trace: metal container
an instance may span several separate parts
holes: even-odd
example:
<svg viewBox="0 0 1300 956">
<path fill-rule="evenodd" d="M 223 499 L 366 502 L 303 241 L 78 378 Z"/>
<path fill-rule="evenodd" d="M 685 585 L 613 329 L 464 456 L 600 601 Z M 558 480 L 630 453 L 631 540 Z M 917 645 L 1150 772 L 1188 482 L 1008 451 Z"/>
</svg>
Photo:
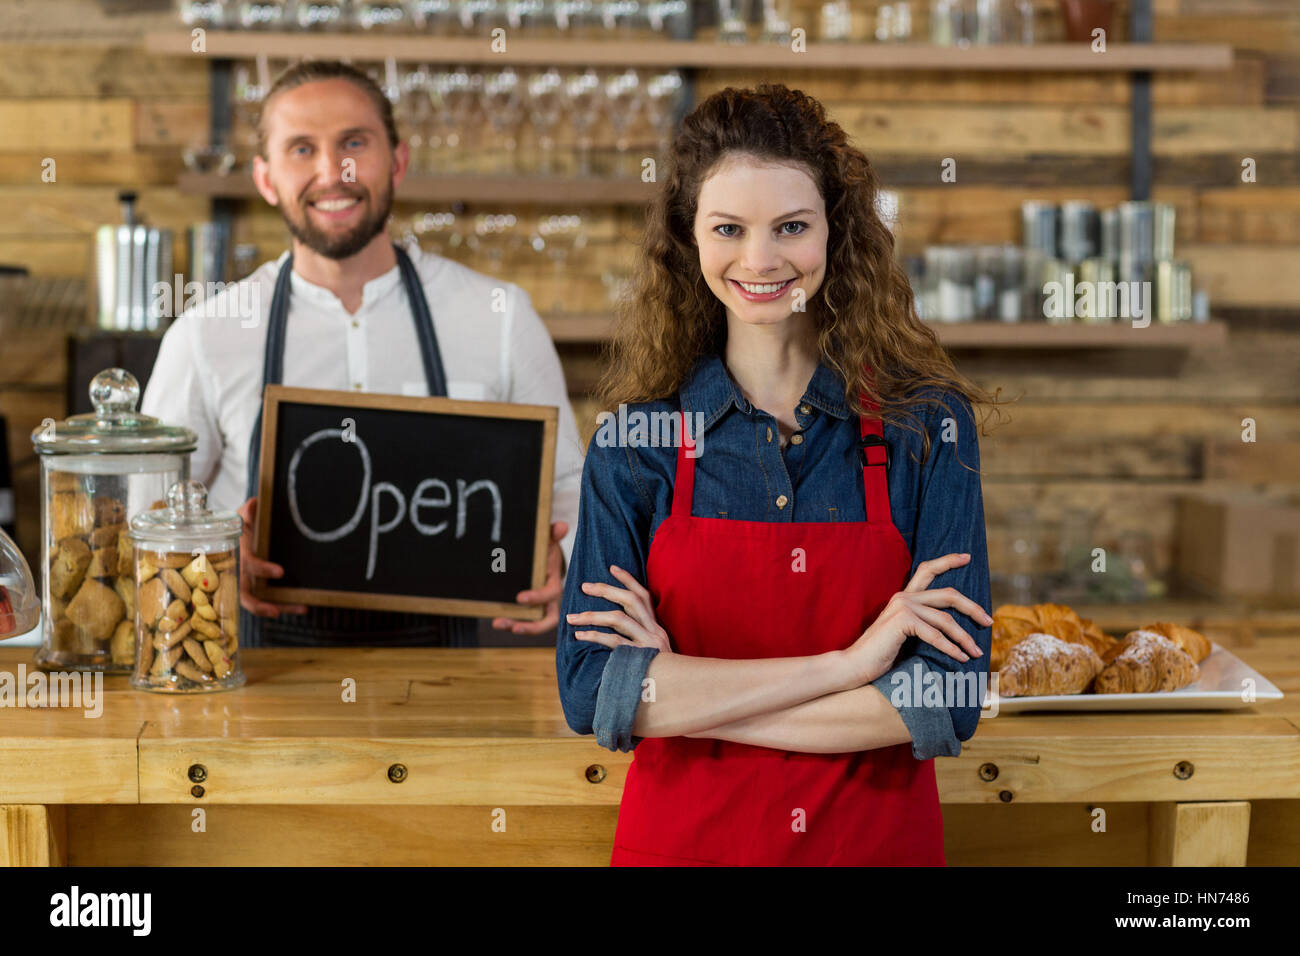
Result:
<svg viewBox="0 0 1300 956">
<path fill-rule="evenodd" d="M 1078 318 L 1087 323 L 1110 323 L 1116 318 L 1117 304 L 1115 296 L 1116 264 L 1105 258 L 1095 257 L 1081 261 L 1076 268 L 1079 284 L 1091 289 L 1091 305 L 1086 301 L 1078 311 Z"/>
<path fill-rule="evenodd" d="M 954 322 L 971 321 L 975 316 L 974 261 L 974 250 L 957 246 L 932 246 L 926 249 L 926 276 L 933 285 L 936 314 L 932 317 L 937 321 Z"/>
<path fill-rule="evenodd" d="M 1057 246 L 1056 242 L 1057 230 L 1058 208 L 1055 203 L 1039 201 L 1026 201 L 1021 203 L 1022 237 L 1022 247 L 1040 251 L 1046 258 L 1053 259 L 1057 257 Z"/>
<path fill-rule="evenodd" d="M 1126 260 L 1137 268 L 1144 267 L 1154 260 L 1154 208 L 1152 203 L 1141 201 L 1132 201 L 1119 204 L 1119 257 L 1122 262 Z"/>
<path fill-rule="evenodd" d="M 1164 259 L 1153 263 L 1151 267 L 1152 296 L 1154 301 L 1154 319 L 1165 325 L 1176 321 L 1177 307 L 1176 295 L 1178 286 L 1177 265 L 1173 260 Z"/>
<path fill-rule="evenodd" d="M 1038 300 L 1039 306 L 1035 318 L 1044 318 L 1048 324 L 1069 324 L 1075 321 L 1074 310 L 1075 293 L 1074 278 L 1067 263 L 1058 259 L 1047 259 L 1042 262 L 1039 273 L 1041 282 Z"/>
<path fill-rule="evenodd" d="M 1096 256 L 1100 245 L 1100 217 L 1093 203 L 1081 201 L 1068 201 L 1060 204 L 1058 216 L 1057 248 L 1060 258 L 1071 265 Z"/>
<path fill-rule="evenodd" d="M 1101 211 L 1099 215 L 1100 223 L 1100 257 L 1117 263 L 1120 256 L 1119 227 L 1120 227 L 1118 207 L 1112 207 Z"/>
<path fill-rule="evenodd" d="M 117 331 L 152 331 L 159 329 L 162 319 L 171 310 L 163 308 L 158 283 L 165 283 L 170 291 L 173 272 L 172 233 L 168 230 L 154 229 L 137 222 L 134 208 L 136 193 L 125 190 L 117 196 L 123 207 L 123 224 L 115 226 L 107 225 L 97 228 L 95 242 L 95 270 L 97 291 L 96 324 L 103 329 Z"/>
<path fill-rule="evenodd" d="M 1152 207 L 1152 260 L 1173 259 L 1174 257 L 1176 207 L 1171 204 L 1163 203 L 1154 203 Z"/>
<path fill-rule="evenodd" d="M 191 430 L 167 425 L 136 411 L 140 385 L 130 373 L 117 368 L 98 373 L 89 385 L 94 412 L 58 422 L 48 418 L 30 437 L 41 462 L 42 566 L 43 643 L 35 658 L 38 665 L 48 669 L 72 669 L 130 673 L 134 660 L 132 555 L 126 529 L 132 516 L 159 504 L 171 485 L 188 477 L 190 455 L 198 440 Z"/>
<path fill-rule="evenodd" d="M 227 272 L 226 265 L 229 247 L 229 229 L 225 224 L 214 222 L 202 222 L 191 225 L 187 232 L 189 279 L 201 284 L 203 288 L 208 288 L 207 283 L 224 282 Z"/>
</svg>

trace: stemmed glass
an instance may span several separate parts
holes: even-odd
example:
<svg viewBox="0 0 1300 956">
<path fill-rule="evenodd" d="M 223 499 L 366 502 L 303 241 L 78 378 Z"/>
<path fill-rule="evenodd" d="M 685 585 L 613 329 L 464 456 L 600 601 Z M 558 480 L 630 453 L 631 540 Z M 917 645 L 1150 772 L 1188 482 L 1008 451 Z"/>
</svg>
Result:
<svg viewBox="0 0 1300 956">
<path fill-rule="evenodd" d="M 537 226 L 538 237 L 543 241 L 542 250 L 553 263 L 555 273 L 553 287 L 554 298 L 551 312 L 559 314 L 565 311 L 564 295 L 565 283 L 565 266 L 571 253 L 585 248 L 586 240 L 581 214 L 565 214 L 548 216 L 540 219 Z"/>
<path fill-rule="evenodd" d="M 717 0 L 718 26 L 718 42 L 742 44 L 748 41 L 748 29 L 752 0 Z"/>
<path fill-rule="evenodd" d="M 608 107 L 608 118 L 616 136 L 616 158 L 613 173 L 615 177 L 624 175 L 627 167 L 626 156 L 629 145 L 627 132 L 637 118 L 644 96 L 644 90 L 638 70 L 629 68 L 623 71 L 607 75 L 605 83 L 605 96 Z"/>
<path fill-rule="evenodd" d="M 662 155 L 666 150 L 684 91 L 684 86 L 681 74 L 676 71 L 668 71 L 653 76 L 646 85 L 646 94 L 645 107 L 647 115 L 658 136 L 658 152 Z"/>
<path fill-rule="evenodd" d="M 269 84 L 269 67 L 265 55 L 259 55 L 255 65 L 241 64 L 235 68 L 233 79 L 234 84 L 233 109 L 237 125 L 244 127 L 245 143 L 251 153 L 257 152 L 259 138 L 257 129 L 261 104 L 268 90 Z"/>
<path fill-rule="evenodd" d="M 791 30 L 792 0 L 763 0 L 762 12 L 763 18 L 762 41 L 768 43 L 789 44 L 791 40 Z"/>
<path fill-rule="evenodd" d="M 553 174 L 555 145 L 554 132 L 565 107 L 564 78 L 555 67 L 530 73 L 527 80 L 527 104 L 531 124 L 536 131 L 541 152 L 540 171 L 546 175 Z"/>
<path fill-rule="evenodd" d="M 395 116 L 400 132 L 407 136 L 410 148 L 412 171 L 419 173 L 427 172 L 430 167 L 430 116 L 432 109 L 430 94 L 431 77 L 427 68 L 421 65 L 404 72 L 399 79 L 399 96 L 395 106 Z"/>
<path fill-rule="evenodd" d="M 579 152 L 578 176 L 591 176 L 590 153 L 592 143 L 591 129 L 599 117 L 602 98 L 602 84 L 595 70 L 588 68 L 584 71 L 569 73 L 565 79 L 565 101 L 569 114 L 569 119 L 577 137 Z"/>
<path fill-rule="evenodd" d="M 422 248 L 437 255 L 446 257 L 449 246 L 457 246 L 461 237 L 457 229 L 457 218 L 454 212 L 449 211 L 431 212 L 427 211 L 415 215 L 412 220 L 412 232 Z"/>
<path fill-rule="evenodd" d="M 492 125 L 497 138 L 504 147 L 504 169 L 511 172 L 515 169 L 517 141 L 512 134 L 517 127 L 522 117 L 524 106 L 521 98 L 519 77 L 510 66 L 499 71 L 487 74 L 483 79 L 481 105 L 482 111 Z"/>
</svg>

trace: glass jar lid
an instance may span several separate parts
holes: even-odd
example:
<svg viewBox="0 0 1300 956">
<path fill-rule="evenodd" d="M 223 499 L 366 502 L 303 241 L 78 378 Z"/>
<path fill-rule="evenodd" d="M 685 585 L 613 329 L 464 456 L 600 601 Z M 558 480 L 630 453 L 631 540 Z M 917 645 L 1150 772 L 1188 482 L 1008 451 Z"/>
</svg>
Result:
<svg viewBox="0 0 1300 956">
<path fill-rule="evenodd" d="M 207 509 L 207 488 L 196 479 L 174 483 L 167 492 L 167 507 L 143 512 L 132 518 L 130 535 L 133 540 L 167 541 L 181 551 L 217 539 L 238 538 L 243 531 L 243 520 L 234 512 L 215 512 Z"/>
<path fill-rule="evenodd" d="M 97 374 L 90 384 L 89 393 L 94 412 L 72 416 L 59 424 L 50 419 L 32 432 L 32 443 L 38 454 L 189 453 L 197 447 L 197 435 L 189 428 L 165 425 L 157 419 L 136 411 L 140 394 L 139 382 L 130 372 L 119 368 L 110 368 Z"/>
</svg>

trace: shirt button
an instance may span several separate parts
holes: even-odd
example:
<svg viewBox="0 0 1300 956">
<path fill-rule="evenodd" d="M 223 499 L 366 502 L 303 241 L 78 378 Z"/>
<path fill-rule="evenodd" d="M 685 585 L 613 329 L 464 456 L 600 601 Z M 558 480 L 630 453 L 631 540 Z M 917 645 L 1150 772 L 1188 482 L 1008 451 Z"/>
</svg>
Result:
<svg viewBox="0 0 1300 956">
<path fill-rule="evenodd" d="M 357 329 L 355 328 L 359 328 L 359 321 L 355 319 L 351 321 L 352 328 Z"/>
<path fill-rule="evenodd" d="M 788 498 L 784 495 L 780 495 L 776 500 L 776 504 L 779 509 L 783 509 L 788 502 Z"/>
<path fill-rule="evenodd" d="M 773 437 L 772 429 L 768 426 L 766 433 L 767 441 L 770 443 Z"/>
<path fill-rule="evenodd" d="M 803 440 L 803 436 L 799 434 L 793 434 L 790 440 L 792 444 L 797 445 L 801 444 Z"/>
<path fill-rule="evenodd" d="M 806 404 L 802 404 L 799 408 L 800 413 L 806 415 L 811 413 L 811 408 Z"/>
<path fill-rule="evenodd" d="M 362 383 L 358 382 L 353 385 L 354 390 L 361 390 L 363 386 Z"/>
</svg>

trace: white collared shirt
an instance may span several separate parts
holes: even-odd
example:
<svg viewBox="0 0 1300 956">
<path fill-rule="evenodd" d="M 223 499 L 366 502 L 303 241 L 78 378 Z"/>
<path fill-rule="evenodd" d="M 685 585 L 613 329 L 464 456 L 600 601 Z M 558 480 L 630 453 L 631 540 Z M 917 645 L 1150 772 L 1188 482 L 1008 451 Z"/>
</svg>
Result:
<svg viewBox="0 0 1300 956">
<path fill-rule="evenodd" d="M 191 477 L 206 483 L 212 509 L 235 510 L 245 502 L 250 436 L 262 402 L 263 368 L 271 298 L 286 252 L 240 281 L 183 313 L 165 333 L 140 409 L 168 424 L 187 426 L 198 434 L 198 446 L 191 459 Z M 583 453 L 559 358 L 549 334 L 524 289 L 412 246 L 406 248 L 420 278 L 433 319 L 450 398 L 557 406 L 559 411 L 551 521 L 566 521 L 570 529 L 560 546 L 568 564 L 576 531 Z M 419 396 L 429 394 L 415 326 L 397 265 L 364 285 L 361 308 L 350 315 L 333 293 L 293 273 L 284 351 L 283 384 L 288 386 Z"/>
</svg>

